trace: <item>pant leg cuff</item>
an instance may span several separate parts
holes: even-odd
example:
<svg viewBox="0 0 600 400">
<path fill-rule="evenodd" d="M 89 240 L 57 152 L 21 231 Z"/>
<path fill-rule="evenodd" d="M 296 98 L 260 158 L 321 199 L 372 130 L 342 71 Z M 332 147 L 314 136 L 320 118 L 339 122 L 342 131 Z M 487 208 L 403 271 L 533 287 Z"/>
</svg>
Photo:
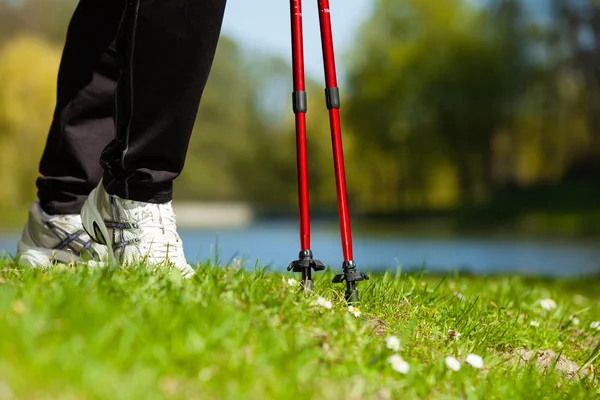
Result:
<svg viewBox="0 0 600 400">
<path fill-rule="evenodd" d="M 123 199 L 142 202 L 160 204 L 166 203 L 172 200 L 173 192 L 173 186 L 172 182 L 147 184 L 140 184 L 136 182 L 134 178 L 130 178 L 126 182 L 118 180 L 107 174 L 105 174 L 103 181 L 104 188 L 109 195 L 113 195 Z"/>
</svg>

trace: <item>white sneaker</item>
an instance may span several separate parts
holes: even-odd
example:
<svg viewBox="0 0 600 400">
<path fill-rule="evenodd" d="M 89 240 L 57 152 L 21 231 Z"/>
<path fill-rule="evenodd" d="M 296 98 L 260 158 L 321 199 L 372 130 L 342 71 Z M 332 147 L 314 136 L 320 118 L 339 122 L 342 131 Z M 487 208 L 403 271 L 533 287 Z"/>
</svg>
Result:
<svg viewBox="0 0 600 400">
<path fill-rule="evenodd" d="M 149 266 L 172 266 L 179 270 L 185 278 L 190 278 L 195 272 L 185 259 L 182 242 L 177 232 L 175 216 L 171 203 L 159 204 L 141 202 L 123 199 L 113 195 L 108 195 L 101 183 L 91 192 L 82 209 L 81 216 L 84 228 L 97 243 L 106 244 L 111 262 L 122 264 L 138 264 L 143 263 Z"/>
<path fill-rule="evenodd" d="M 71 263 L 76 262 L 85 262 L 90 266 L 102 266 L 107 256 L 107 250 L 106 246 L 94 243 L 82 227 L 80 215 L 49 215 L 42 210 L 38 202 L 34 202 L 30 208 L 28 219 L 17 247 L 16 259 L 19 264 L 37 268 L 47 268 L 55 262 Z"/>
</svg>

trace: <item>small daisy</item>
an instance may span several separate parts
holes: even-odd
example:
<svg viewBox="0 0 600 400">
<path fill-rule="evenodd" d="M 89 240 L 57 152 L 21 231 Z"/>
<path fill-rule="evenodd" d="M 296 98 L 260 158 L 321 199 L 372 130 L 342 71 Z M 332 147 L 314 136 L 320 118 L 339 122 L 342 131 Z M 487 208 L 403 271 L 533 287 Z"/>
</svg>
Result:
<svg viewBox="0 0 600 400">
<path fill-rule="evenodd" d="M 361 313 L 358 307 L 355 307 L 350 305 L 348 308 L 349 312 L 355 316 L 356 318 L 360 317 Z"/>
<path fill-rule="evenodd" d="M 460 370 L 461 366 L 460 362 L 455 358 L 453 357 L 446 357 L 445 360 L 446 366 L 451 370 L 456 371 Z"/>
<path fill-rule="evenodd" d="M 454 330 L 448 330 L 448 332 L 447 332 L 450 337 L 451 338 L 458 339 L 461 335 L 460 333 Z"/>
<path fill-rule="evenodd" d="M 590 328 L 593 329 L 600 330 L 600 321 L 595 321 L 590 324 Z"/>
<path fill-rule="evenodd" d="M 540 323 L 539 322 L 534 320 L 535 321 L 531 321 L 530 324 L 531 326 L 535 327 L 539 327 L 540 325 Z"/>
<path fill-rule="evenodd" d="M 396 354 L 388 358 L 388 362 L 391 364 L 393 369 L 398 372 L 403 374 L 407 374 L 408 373 L 410 369 L 410 365 L 400 356 Z"/>
<path fill-rule="evenodd" d="M 573 325 L 579 325 L 580 323 L 580 319 L 573 315 L 572 314 L 569 318 L 571 321 Z"/>
<path fill-rule="evenodd" d="M 392 350 L 394 351 L 398 351 L 400 348 L 400 339 L 395 336 L 390 336 L 386 338 L 386 344 L 387 348 Z"/>
<path fill-rule="evenodd" d="M 460 300 L 462 301 L 465 300 L 465 296 L 459 292 L 457 291 L 456 290 L 453 294 L 453 296 L 454 296 Z"/>
<path fill-rule="evenodd" d="M 332 302 L 322 297 L 319 297 L 316 302 L 317 304 L 318 305 L 327 309 L 332 309 Z"/>
<path fill-rule="evenodd" d="M 544 299 L 540 300 L 540 304 L 543 309 L 546 310 L 551 310 L 556 308 L 557 306 L 556 302 L 553 300 L 549 298 Z"/>
<path fill-rule="evenodd" d="M 472 354 L 468 354 L 465 360 L 465 363 L 473 367 L 473 368 L 482 369 L 484 365 L 482 357 L 478 355 Z"/>
<path fill-rule="evenodd" d="M 287 285 L 292 287 L 297 285 L 298 281 L 293 278 L 289 278 L 287 281 Z"/>
</svg>

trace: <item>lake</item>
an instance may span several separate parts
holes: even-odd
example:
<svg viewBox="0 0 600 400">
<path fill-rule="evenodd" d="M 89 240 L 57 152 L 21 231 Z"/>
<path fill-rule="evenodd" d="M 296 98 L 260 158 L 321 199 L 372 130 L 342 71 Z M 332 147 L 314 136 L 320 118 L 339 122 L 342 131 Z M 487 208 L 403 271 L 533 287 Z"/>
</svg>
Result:
<svg viewBox="0 0 600 400">
<path fill-rule="evenodd" d="M 412 237 L 404 235 L 378 235 L 353 232 L 354 258 L 360 270 L 367 271 L 395 270 L 399 266 L 406 270 L 420 270 L 423 266 L 430 272 L 462 271 L 480 275 L 513 273 L 554 277 L 599 275 L 600 271 L 600 244 L 591 242 L 580 242 L 565 240 L 470 237 Z M 219 258 L 221 265 L 235 258 L 244 259 L 246 267 L 252 268 L 257 260 L 263 265 L 268 265 L 271 270 L 285 270 L 288 264 L 297 257 L 299 249 L 298 227 L 296 221 L 276 221 L 272 222 L 259 222 L 243 228 L 211 229 L 180 229 L 186 255 L 191 262 Z M 311 239 L 312 249 L 315 257 L 336 270 L 340 270 L 343 259 L 337 225 L 325 224 L 313 224 Z M 0 237 L 0 249 L 14 255 L 18 236 L 6 234 Z"/>
</svg>

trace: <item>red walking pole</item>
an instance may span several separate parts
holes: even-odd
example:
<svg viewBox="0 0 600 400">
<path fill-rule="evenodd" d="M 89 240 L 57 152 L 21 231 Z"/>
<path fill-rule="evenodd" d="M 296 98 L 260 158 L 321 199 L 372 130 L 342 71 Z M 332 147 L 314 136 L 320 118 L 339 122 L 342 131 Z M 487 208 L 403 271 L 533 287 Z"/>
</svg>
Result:
<svg viewBox="0 0 600 400">
<path fill-rule="evenodd" d="M 355 283 L 369 278 L 365 273 L 357 272 L 353 258 L 351 228 L 349 215 L 345 174 L 340 116 L 339 112 L 340 104 L 339 90 L 337 84 L 334 49 L 330 13 L 329 0 L 318 0 L 318 6 L 325 76 L 325 86 L 326 102 L 329 113 L 333 152 L 339 216 L 340 222 L 341 240 L 344 260 L 343 265 L 343 273 L 338 275 L 333 279 L 334 283 L 346 282 L 346 297 L 349 302 L 358 302 L 358 291 Z"/>
<path fill-rule="evenodd" d="M 337 283 L 346 282 L 346 299 L 350 302 L 358 302 L 358 293 L 355 282 L 368 279 L 367 275 L 356 270 L 356 265 L 353 260 L 351 231 L 347 195 L 339 110 L 340 100 L 337 83 L 329 4 L 329 0 L 318 0 L 319 15 L 326 84 L 325 92 L 330 121 L 341 236 L 341 240 L 344 260 L 343 265 L 343 273 L 336 275 L 332 282 Z M 296 132 L 300 233 L 301 250 L 298 259 L 288 266 L 288 270 L 301 273 L 305 289 L 311 290 L 313 286 L 311 275 L 312 270 L 319 271 L 326 268 L 321 262 L 313 259 L 313 255 L 310 249 L 310 226 L 306 138 L 306 123 L 307 101 L 305 89 L 302 21 L 302 11 L 301 0 L 291 0 L 292 55 L 293 71 L 293 109 L 296 120 Z"/>
<path fill-rule="evenodd" d="M 297 164 L 300 232 L 300 248 L 299 259 L 293 262 L 288 266 L 288 270 L 302 273 L 302 281 L 305 289 L 312 290 L 313 284 L 311 274 L 311 270 L 320 271 L 326 268 L 320 261 L 313 259 L 313 255 L 310 249 L 310 225 L 308 179 L 306 133 L 307 98 L 305 88 L 303 43 L 302 14 L 301 0 L 290 0 L 291 10 L 292 46 L 293 80 L 293 110 L 295 114 L 296 131 Z"/>
</svg>

